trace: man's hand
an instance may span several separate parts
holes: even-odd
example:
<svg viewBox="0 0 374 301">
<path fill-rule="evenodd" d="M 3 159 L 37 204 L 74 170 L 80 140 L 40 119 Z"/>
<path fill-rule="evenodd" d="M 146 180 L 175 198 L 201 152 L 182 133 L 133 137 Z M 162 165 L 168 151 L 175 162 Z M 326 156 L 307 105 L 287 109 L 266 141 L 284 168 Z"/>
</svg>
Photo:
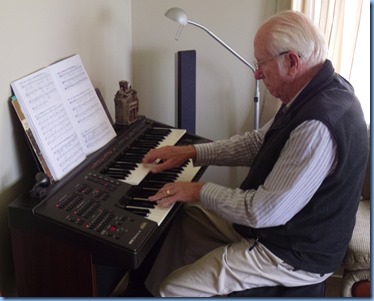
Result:
<svg viewBox="0 0 374 301">
<path fill-rule="evenodd" d="M 174 183 L 170 183 L 166 184 L 154 195 L 148 198 L 151 201 L 156 201 L 160 207 L 167 207 L 178 201 L 183 202 L 197 202 L 201 199 L 199 198 L 201 188 L 205 184 L 197 182 L 176 182 Z"/>
<path fill-rule="evenodd" d="M 143 158 L 143 164 L 152 164 L 160 160 L 161 162 L 153 167 L 151 170 L 152 173 L 156 173 L 182 165 L 186 160 L 191 159 L 196 159 L 196 152 L 195 148 L 191 145 L 188 146 L 166 146 L 159 148 L 150 150 Z"/>
</svg>

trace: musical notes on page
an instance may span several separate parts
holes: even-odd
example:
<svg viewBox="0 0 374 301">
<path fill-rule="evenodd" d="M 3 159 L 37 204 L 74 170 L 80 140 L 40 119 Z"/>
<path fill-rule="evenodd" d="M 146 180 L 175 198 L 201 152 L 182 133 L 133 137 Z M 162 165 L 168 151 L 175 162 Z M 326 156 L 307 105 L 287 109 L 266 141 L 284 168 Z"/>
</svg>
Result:
<svg viewBox="0 0 374 301">
<path fill-rule="evenodd" d="M 106 113 L 84 68 L 79 55 L 75 55 L 29 75 L 16 81 L 11 84 L 22 111 L 28 123 L 47 165 L 50 170 L 54 180 L 59 180 L 84 160 L 87 155 L 99 149 L 116 136 L 115 132 Z"/>
</svg>

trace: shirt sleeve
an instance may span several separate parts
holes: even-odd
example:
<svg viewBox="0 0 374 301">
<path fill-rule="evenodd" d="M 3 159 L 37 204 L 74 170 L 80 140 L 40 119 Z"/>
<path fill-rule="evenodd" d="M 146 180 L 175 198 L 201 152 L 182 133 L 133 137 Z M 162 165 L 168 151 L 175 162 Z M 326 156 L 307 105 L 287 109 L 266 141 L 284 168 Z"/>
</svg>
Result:
<svg viewBox="0 0 374 301">
<path fill-rule="evenodd" d="M 256 190 L 249 190 L 233 189 L 211 183 L 204 184 L 200 194 L 201 202 L 203 206 L 216 212 L 229 221 L 257 228 L 276 226 L 285 224 L 307 204 L 328 174 L 332 172 L 335 165 L 336 155 L 336 146 L 334 138 L 326 126 L 321 121 L 311 120 L 299 125 L 291 134 L 283 149 L 277 162 L 263 184 Z"/>
<path fill-rule="evenodd" d="M 200 144 L 193 145 L 197 152 L 197 156 L 194 165 L 199 166 L 215 165 L 220 166 L 250 166 L 255 156 L 262 145 L 265 135 L 271 124 L 272 120 L 271 120 L 260 129 L 245 133 L 244 135 L 238 135 L 234 136 L 229 139 L 215 141 L 210 143 Z"/>
</svg>

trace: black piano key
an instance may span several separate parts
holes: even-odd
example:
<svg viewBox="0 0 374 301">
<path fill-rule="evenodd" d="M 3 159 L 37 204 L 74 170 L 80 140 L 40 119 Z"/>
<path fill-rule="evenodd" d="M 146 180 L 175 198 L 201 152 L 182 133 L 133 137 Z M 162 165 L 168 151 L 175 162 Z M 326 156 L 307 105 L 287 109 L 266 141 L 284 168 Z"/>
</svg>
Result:
<svg viewBox="0 0 374 301">
<path fill-rule="evenodd" d="M 134 170 L 138 165 L 134 163 L 117 162 L 113 163 L 115 164 L 110 165 L 110 168 L 115 168 L 129 170 Z"/>
<path fill-rule="evenodd" d="M 129 153 L 140 154 L 146 154 L 150 149 L 151 148 L 147 148 L 132 146 L 134 147 L 131 147 L 128 151 Z"/>
<path fill-rule="evenodd" d="M 167 174 L 157 173 L 159 174 L 154 174 L 154 177 L 153 175 L 152 180 L 168 182 L 174 182 L 178 177 L 178 175 Z"/>
<path fill-rule="evenodd" d="M 174 178 L 176 179 L 180 173 L 179 171 L 166 170 L 164 171 L 163 171 L 157 174 L 158 175 L 168 177 Z"/>
<path fill-rule="evenodd" d="M 151 195 L 157 194 L 156 193 L 159 189 L 159 188 L 152 186 L 143 181 L 143 182 L 139 184 L 141 185 L 138 187 L 141 187 L 143 191 L 150 194 Z"/>
<path fill-rule="evenodd" d="M 159 189 L 163 187 L 166 184 L 171 182 L 169 181 L 161 181 L 153 180 L 149 180 L 147 183 L 147 184 L 153 186 L 151 187 L 155 187 Z"/>
<path fill-rule="evenodd" d="M 103 174 L 115 179 L 124 179 L 131 173 L 129 172 L 122 172 L 106 171 L 101 172 L 103 173 Z"/>
<path fill-rule="evenodd" d="M 132 172 L 128 169 L 123 169 L 111 167 L 108 167 L 108 168 L 104 170 L 104 172 L 109 173 L 121 174 L 126 176 L 130 174 Z"/>
<path fill-rule="evenodd" d="M 124 159 L 137 160 L 141 160 L 144 156 L 144 154 L 142 153 L 135 152 L 131 150 L 132 151 L 129 151 L 121 155 L 121 158 Z"/>
<path fill-rule="evenodd" d="M 142 182 L 139 187 L 141 187 L 141 189 L 147 191 L 151 192 L 153 191 L 157 191 L 157 188 L 151 186 L 147 186 L 147 183 L 146 182 Z"/>
<path fill-rule="evenodd" d="M 160 144 L 159 141 L 147 140 L 139 140 L 141 141 L 137 141 L 136 144 L 138 146 L 151 148 L 155 148 L 156 147 Z"/>
<path fill-rule="evenodd" d="M 134 200 L 135 199 L 143 199 L 147 200 L 148 198 L 149 197 L 153 195 L 158 191 L 156 190 L 157 191 L 153 190 L 141 190 L 143 191 L 138 191 L 131 194 Z"/>
<path fill-rule="evenodd" d="M 137 163 L 133 161 L 135 160 L 131 160 L 131 158 L 128 158 L 124 157 L 123 158 L 119 158 L 112 162 L 115 162 L 117 164 L 130 164 L 136 166 L 137 166 Z"/>
<path fill-rule="evenodd" d="M 143 155 L 148 152 L 150 148 L 140 148 L 132 147 L 130 148 L 123 153 L 123 154 L 127 156 L 128 155 L 138 156 Z"/>
<path fill-rule="evenodd" d="M 171 169 L 165 170 L 165 172 L 180 173 L 185 169 L 182 167 L 175 167 L 177 168 L 173 168 Z"/>
<path fill-rule="evenodd" d="M 139 206 L 141 207 L 143 206 L 147 208 L 151 208 L 155 207 L 155 203 L 148 200 L 148 196 L 143 196 L 135 194 L 131 192 L 130 192 L 120 199 L 119 203 L 123 206 L 131 205 L 135 206 Z"/>
<path fill-rule="evenodd" d="M 133 213 L 141 216 L 145 216 L 146 218 L 150 212 L 150 210 L 146 209 L 131 208 L 125 207 L 124 209 Z"/>
<path fill-rule="evenodd" d="M 147 133 L 147 134 L 156 135 L 165 135 L 165 136 L 169 134 L 171 131 L 170 129 L 162 128 L 154 128 L 150 129 Z"/>
<path fill-rule="evenodd" d="M 150 208 L 152 209 L 156 207 L 156 204 L 154 202 L 141 200 L 131 200 L 128 202 L 128 206 L 141 207 L 146 208 Z"/>
<path fill-rule="evenodd" d="M 140 163 L 142 160 L 144 156 L 145 155 L 138 155 L 128 154 L 126 155 L 121 155 L 121 156 L 117 158 L 117 160 L 122 161 L 128 161 L 134 163 Z"/>
<path fill-rule="evenodd" d="M 144 202 L 142 201 L 147 202 L 148 202 L 148 198 L 146 197 L 137 196 L 133 196 L 132 198 L 131 196 L 131 201 L 129 202 L 134 201 L 136 202 L 137 201 Z"/>
<path fill-rule="evenodd" d="M 114 179 L 122 180 L 121 179 L 123 180 L 124 178 L 124 176 L 120 175 L 114 175 L 116 174 L 111 175 L 107 174 L 108 176 Z"/>
<path fill-rule="evenodd" d="M 167 136 L 165 135 L 159 135 L 147 134 L 142 137 L 142 139 L 145 141 L 149 141 L 160 142 Z"/>
</svg>

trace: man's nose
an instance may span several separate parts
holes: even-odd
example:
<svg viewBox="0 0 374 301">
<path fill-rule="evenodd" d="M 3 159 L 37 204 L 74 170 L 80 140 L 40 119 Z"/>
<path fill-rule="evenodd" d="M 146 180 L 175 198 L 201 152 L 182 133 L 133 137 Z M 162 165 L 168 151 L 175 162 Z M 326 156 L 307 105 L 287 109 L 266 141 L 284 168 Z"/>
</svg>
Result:
<svg viewBox="0 0 374 301">
<path fill-rule="evenodd" d="M 254 72 L 254 76 L 256 80 L 260 80 L 264 78 L 264 76 L 261 70 L 259 69 L 258 69 Z"/>
</svg>

